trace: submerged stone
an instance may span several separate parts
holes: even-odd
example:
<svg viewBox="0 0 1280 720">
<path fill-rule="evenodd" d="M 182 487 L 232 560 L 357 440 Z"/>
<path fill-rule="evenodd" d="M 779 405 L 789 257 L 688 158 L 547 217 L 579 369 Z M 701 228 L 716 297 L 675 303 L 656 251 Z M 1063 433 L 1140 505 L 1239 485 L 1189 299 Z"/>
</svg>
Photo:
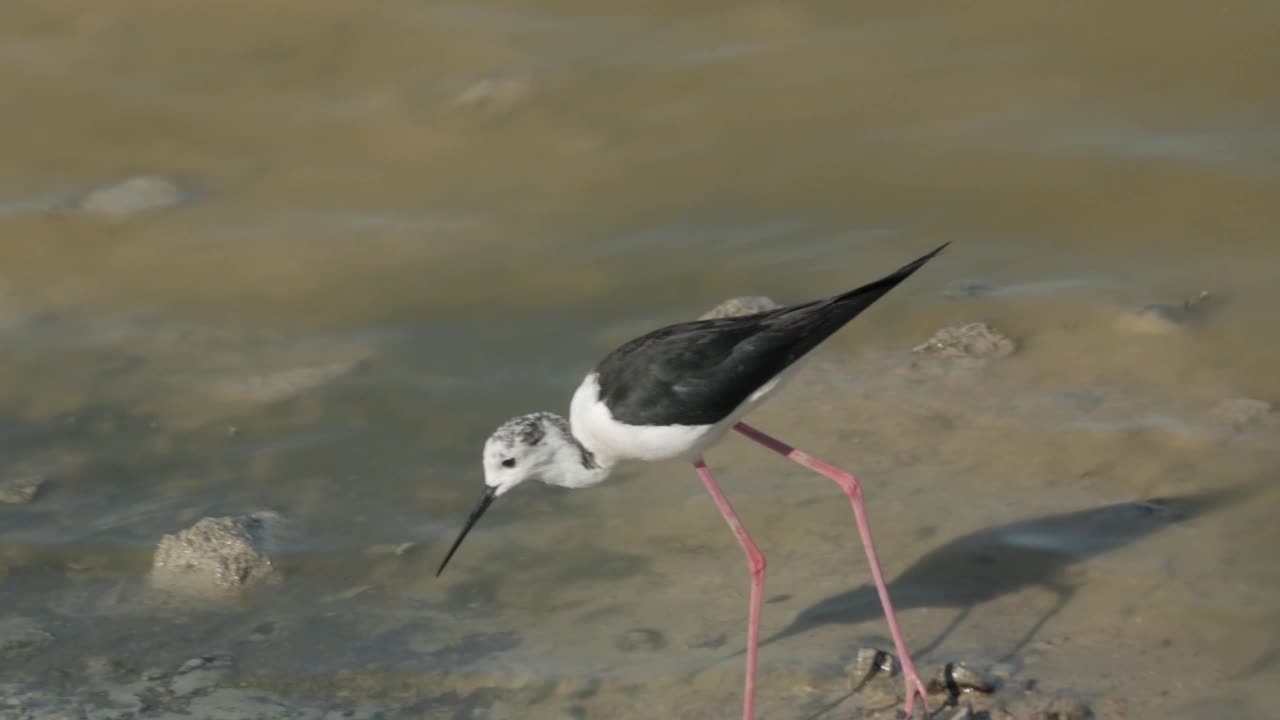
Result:
<svg viewBox="0 0 1280 720">
<path fill-rule="evenodd" d="M 1204 320 L 1213 303 L 1209 302 L 1213 296 L 1205 290 L 1178 304 L 1148 304 L 1138 309 L 1121 312 L 1116 321 L 1117 327 L 1132 332 L 1146 334 L 1171 334 L 1181 332 L 1193 325 Z"/>
<path fill-rule="evenodd" d="M 916 354 L 947 359 L 991 359 L 1007 357 L 1017 351 L 1017 343 L 1011 338 L 984 321 L 978 321 L 944 327 L 924 342 L 914 347 L 911 351 Z"/>
<path fill-rule="evenodd" d="M 905 370 L 910 374 L 940 375 L 954 371 L 981 369 L 993 361 L 1013 355 L 1019 348 L 1015 340 L 986 322 L 977 321 L 947 326 L 936 332 L 927 340 L 912 348 L 912 356 Z"/>
<path fill-rule="evenodd" d="M 110 216 L 122 216 L 133 215 L 148 211 L 181 205 L 190 201 L 194 193 L 186 184 L 173 177 L 162 175 L 142 175 L 128 178 L 96 188 L 75 199 L 71 204 L 73 209 L 85 213 Z"/>
<path fill-rule="evenodd" d="M 163 537 L 154 556 L 151 578 L 154 586 L 170 591 L 201 596 L 234 594 L 279 578 L 278 574 L 267 553 L 267 546 L 269 542 L 267 521 L 275 517 L 267 512 L 248 516 L 205 518 L 179 533 Z"/>
<path fill-rule="evenodd" d="M 453 99 L 454 107 L 473 112 L 484 112 L 492 114 L 504 114 L 511 111 L 530 95 L 533 89 L 532 80 L 526 77 L 511 77 L 507 78 L 491 78 L 480 80 L 468 86 Z"/>
<path fill-rule="evenodd" d="M 47 479 L 41 475 L 27 475 L 0 481 L 0 502 L 11 504 L 24 504 L 32 502 Z"/>
</svg>

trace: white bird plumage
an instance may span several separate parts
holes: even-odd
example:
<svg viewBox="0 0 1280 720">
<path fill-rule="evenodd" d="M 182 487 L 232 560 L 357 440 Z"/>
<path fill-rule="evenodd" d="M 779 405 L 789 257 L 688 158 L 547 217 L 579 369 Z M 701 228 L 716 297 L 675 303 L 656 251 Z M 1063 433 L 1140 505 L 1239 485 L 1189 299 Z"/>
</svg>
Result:
<svg viewBox="0 0 1280 720">
<path fill-rule="evenodd" d="M 735 424 L 780 389 L 803 365 L 798 362 L 756 390 L 734 411 L 719 422 L 709 425 L 638 426 L 617 421 L 601 398 L 597 373 L 592 372 L 580 383 L 571 400 L 569 420 L 550 412 L 539 412 L 515 417 L 500 426 L 485 443 L 483 458 L 486 485 L 494 489 L 499 497 L 530 478 L 564 488 L 585 488 L 605 481 L 620 461 L 652 462 L 676 459 L 692 461 L 719 442 Z"/>
</svg>

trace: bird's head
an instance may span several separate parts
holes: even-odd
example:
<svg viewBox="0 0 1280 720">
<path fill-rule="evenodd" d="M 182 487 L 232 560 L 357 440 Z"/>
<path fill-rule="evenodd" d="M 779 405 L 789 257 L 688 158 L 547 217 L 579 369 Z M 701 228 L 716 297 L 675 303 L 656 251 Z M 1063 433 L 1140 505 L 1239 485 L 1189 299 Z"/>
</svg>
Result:
<svg viewBox="0 0 1280 720">
<path fill-rule="evenodd" d="M 563 441 L 559 436 L 560 428 L 554 426 L 552 418 L 559 420 L 557 416 L 547 413 L 535 413 L 511 419 L 499 426 L 485 442 L 482 459 L 486 486 L 496 499 L 527 479 L 544 479 L 556 464 L 556 449 Z"/>
<path fill-rule="evenodd" d="M 438 576 L 473 526 L 496 499 L 528 479 L 537 479 L 560 484 L 554 481 L 560 461 L 557 454 L 566 446 L 565 434 L 571 436 L 566 420 L 550 413 L 535 413 L 511 419 L 499 426 L 484 444 L 483 457 L 485 491 L 437 571 Z"/>
</svg>

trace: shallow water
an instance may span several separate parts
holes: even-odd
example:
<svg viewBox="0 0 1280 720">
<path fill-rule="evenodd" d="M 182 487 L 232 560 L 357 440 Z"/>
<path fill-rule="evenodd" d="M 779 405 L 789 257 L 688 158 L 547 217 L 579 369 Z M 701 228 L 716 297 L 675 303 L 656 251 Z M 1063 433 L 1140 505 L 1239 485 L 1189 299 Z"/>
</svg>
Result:
<svg viewBox="0 0 1280 720">
<path fill-rule="evenodd" d="M 1280 579 L 1275 561 L 1279 422 L 1233 427 L 1213 412 L 1224 397 L 1280 401 L 1280 340 L 1271 311 L 1280 300 L 1280 105 L 1275 5 L 1256 2 L 903 9 L 887 3 L 657 5 L 621 12 L 586 3 L 422 4 L 179 7 L 132 0 L 107 4 L 10 2 L 0 12 L 0 76 L 11 110 L 0 115 L 0 479 L 36 472 L 49 478 L 32 504 L 0 507 L 0 614 L 36 619 L 55 641 L 0 664 L 0 677 L 73 684 L 84 656 L 106 656 L 152 668 L 227 649 L 246 682 L 297 697 L 377 703 L 416 716 L 499 717 L 498 699 L 517 717 L 735 717 L 746 582 L 737 547 L 687 467 L 632 468 L 591 493 L 525 487 L 489 514 L 440 580 L 434 566 L 479 491 L 479 445 L 499 421 L 538 408 L 561 410 L 591 361 L 639 331 L 696 316 L 729 295 L 765 294 L 784 302 L 851 288 L 949 239 L 953 248 L 826 345 L 788 393 L 758 412 L 757 424 L 862 476 L 888 576 L 919 662 L 1009 658 L 1043 686 L 1086 699 L 1102 717 L 1269 717 L 1280 699 Z M 733 438 L 709 458 L 771 561 L 765 618 L 761 695 L 797 718 L 793 675 L 848 661 L 859 643 L 887 644 L 846 505 L 835 489 Z M 154 596 L 145 583 L 155 542 L 203 516 L 278 510 L 281 582 L 232 605 L 192 608 Z M 984 318 L 1019 340 L 1019 353 L 978 370 L 921 376 L 907 371 L 909 350 L 945 324 Z M 151 172 L 181 177 L 186 201 L 175 207 L 112 216 L 69 209 L 89 189 Z M 1133 319 L 1147 303 L 1177 304 L 1207 289 L 1214 301 L 1196 321 L 1176 328 Z M 1108 506 L 1155 497 L 1171 498 L 1167 514 Z"/>
</svg>

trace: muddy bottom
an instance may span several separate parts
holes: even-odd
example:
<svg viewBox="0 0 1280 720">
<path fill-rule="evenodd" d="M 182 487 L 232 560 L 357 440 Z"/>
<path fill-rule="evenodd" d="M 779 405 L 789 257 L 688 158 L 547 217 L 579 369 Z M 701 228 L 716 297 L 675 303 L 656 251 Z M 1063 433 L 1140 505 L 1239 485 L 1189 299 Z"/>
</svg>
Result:
<svg viewBox="0 0 1280 720">
<path fill-rule="evenodd" d="M 264 504 L 247 486 L 223 498 L 202 495 L 238 475 L 266 478 L 279 470 L 227 455 L 213 471 L 119 526 L 77 495 L 103 493 L 93 479 L 126 469 L 90 452 L 106 437 L 122 452 L 154 460 L 178 448 L 234 448 L 250 439 L 205 425 L 198 433 L 104 409 L 94 417 L 68 416 L 10 424 L 49 449 L 13 466 L 16 487 L 6 542 L 0 549 L 5 718 L 156 717 L 182 713 L 211 717 L 734 718 L 740 705 L 747 577 L 740 551 L 687 466 L 626 467 L 617 480 L 587 492 L 525 486 L 497 506 L 441 579 L 432 574 L 462 515 L 433 518 L 426 503 L 421 527 L 361 509 L 373 499 L 350 495 L 357 512 L 344 522 L 305 493 Z M 1259 679 L 1273 674 L 1274 569 L 1265 558 L 1239 551 L 1278 538 L 1265 518 L 1275 503 L 1275 421 L 1269 405 L 1199 388 L 1175 394 L 1154 386 L 1089 383 L 998 342 L 940 354 L 917 342 L 893 352 L 845 353 L 839 341 L 824 349 L 784 396 L 759 411 L 752 422 L 860 475 L 892 595 L 922 674 L 936 677 L 932 704 L 979 717 L 1154 717 L 1261 716 L 1272 691 Z M 901 701 L 900 678 L 867 672 L 867 653 L 892 649 L 846 502 L 828 482 L 734 437 L 710 455 L 711 465 L 769 559 L 758 692 L 761 717 L 892 717 Z M 273 507 L 269 583 L 218 577 L 218 592 L 177 594 L 152 581 L 156 539 L 221 509 Z M 312 414 L 287 404 L 244 428 L 249 438 Z M 957 661 L 990 679 L 988 691 L 961 691 L 942 672 Z M 258 350 L 227 366 L 256 373 Z M 341 486 L 317 474 L 319 492 Z M 1000 330 L 988 324 L 974 331 L 989 339 Z"/>
</svg>

